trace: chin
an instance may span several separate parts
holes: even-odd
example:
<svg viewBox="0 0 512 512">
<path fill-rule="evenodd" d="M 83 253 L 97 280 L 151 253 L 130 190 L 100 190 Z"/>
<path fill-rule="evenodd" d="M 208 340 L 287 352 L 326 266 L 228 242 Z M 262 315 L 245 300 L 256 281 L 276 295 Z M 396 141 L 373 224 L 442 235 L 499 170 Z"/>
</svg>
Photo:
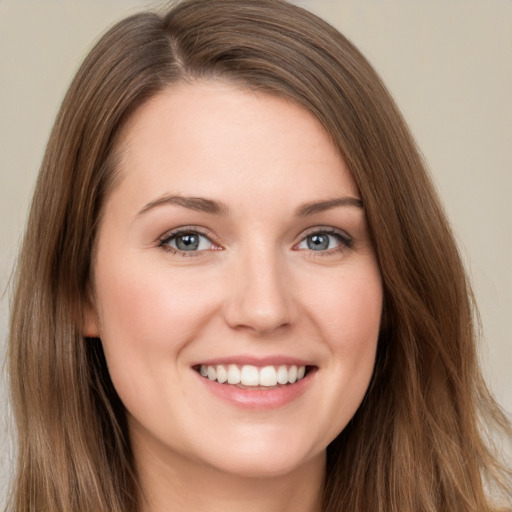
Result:
<svg viewBox="0 0 512 512">
<path fill-rule="evenodd" d="M 296 455 L 284 453 L 279 453 L 262 457 L 260 453 L 253 456 L 243 457 L 239 456 L 235 458 L 228 457 L 219 464 L 213 467 L 219 471 L 244 478 L 264 479 L 282 477 L 293 474 L 295 471 L 303 470 L 305 466 L 312 464 L 324 464 L 325 458 L 325 451 L 311 458 L 300 459 Z"/>
<path fill-rule="evenodd" d="M 248 478 L 267 478 L 284 476 L 290 474 L 311 464 L 324 466 L 325 462 L 325 448 L 306 448 L 307 444 L 292 436 L 280 433 L 272 439 L 272 433 L 264 432 L 253 436 L 249 443 L 242 440 L 224 443 L 219 440 L 214 449 L 214 453 L 210 452 L 204 455 L 210 466 L 222 472 Z"/>
</svg>

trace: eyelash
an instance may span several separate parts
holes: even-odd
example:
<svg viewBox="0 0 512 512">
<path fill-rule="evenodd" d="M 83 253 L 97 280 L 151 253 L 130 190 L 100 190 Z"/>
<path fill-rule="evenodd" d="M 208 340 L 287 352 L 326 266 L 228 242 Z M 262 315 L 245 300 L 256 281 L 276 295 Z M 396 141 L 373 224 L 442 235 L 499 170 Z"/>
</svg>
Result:
<svg viewBox="0 0 512 512">
<path fill-rule="evenodd" d="M 160 238 L 158 242 L 158 247 L 162 248 L 165 251 L 173 254 L 177 254 L 184 257 L 189 257 L 200 256 L 205 250 L 193 251 L 185 251 L 170 246 L 169 244 L 179 236 L 182 235 L 197 235 L 208 240 L 211 245 L 220 248 L 211 240 L 211 236 L 208 231 L 203 231 L 195 227 L 183 227 L 167 233 Z"/>
<path fill-rule="evenodd" d="M 316 235 L 325 235 L 334 237 L 339 244 L 337 247 L 325 250 L 317 250 L 309 249 L 308 253 L 313 257 L 331 256 L 342 252 L 348 249 L 353 249 L 354 245 L 354 239 L 345 232 L 331 228 L 314 227 L 314 229 L 304 235 L 301 239 L 299 243 L 293 247 L 297 247 L 308 239 L 306 238 Z"/>
<path fill-rule="evenodd" d="M 211 236 L 209 232 L 190 226 L 192 227 L 183 227 L 167 233 L 158 240 L 158 246 L 167 252 L 185 257 L 199 256 L 206 250 L 185 251 L 170 246 L 169 244 L 179 236 L 188 234 L 191 235 L 197 235 L 207 239 L 210 244 L 219 250 L 223 249 L 211 240 Z M 298 243 L 294 245 L 294 250 L 301 251 L 297 247 L 308 239 L 306 238 L 316 235 L 325 235 L 334 237 L 339 242 L 339 246 L 332 249 L 322 250 L 318 250 L 308 249 L 312 256 L 327 256 L 339 253 L 347 249 L 352 249 L 354 245 L 354 239 L 344 232 L 330 228 L 317 227 L 304 235 Z"/>
</svg>

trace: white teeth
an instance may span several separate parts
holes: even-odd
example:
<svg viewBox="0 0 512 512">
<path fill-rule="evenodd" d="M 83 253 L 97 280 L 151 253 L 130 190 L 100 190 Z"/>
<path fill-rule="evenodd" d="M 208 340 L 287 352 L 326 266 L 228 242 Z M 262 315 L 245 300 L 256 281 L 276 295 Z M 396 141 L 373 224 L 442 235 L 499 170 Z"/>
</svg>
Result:
<svg viewBox="0 0 512 512">
<path fill-rule="evenodd" d="M 261 369 L 259 373 L 259 384 L 266 387 L 275 386 L 277 383 L 277 374 L 276 369 L 272 366 L 266 366 Z"/>
<path fill-rule="evenodd" d="M 242 384 L 248 386 L 259 386 L 259 374 L 258 369 L 254 366 L 248 365 L 244 365 L 241 370 L 241 380 L 240 378 Z"/>
<path fill-rule="evenodd" d="M 293 365 L 288 367 L 284 365 L 277 367 L 269 365 L 264 367 L 258 367 L 251 365 L 244 365 L 240 367 L 236 364 L 222 365 L 211 366 L 202 364 L 199 369 L 199 373 L 204 377 L 212 381 L 216 381 L 222 384 L 226 383 L 235 385 L 240 383 L 245 386 L 254 386 L 273 387 L 279 384 L 283 385 L 292 384 L 304 378 L 306 371 L 306 367 Z"/>
<path fill-rule="evenodd" d="M 241 373 L 237 365 L 231 364 L 228 366 L 227 377 L 227 382 L 230 384 L 236 384 L 240 383 L 241 377 Z"/>
<path fill-rule="evenodd" d="M 277 375 L 277 382 L 280 384 L 287 384 L 288 382 L 288 371 L 286 367 L 287 366 L 281 366 L 278 368 Z"/>
<path fill-rule="evenodd" d="M 216 371 L 217 377 L 217 381 L 220 383 L 225 383 L 228 379 L 228 373 L 226 369 L 223 365 L 218 365 Z"/>
<path fill-rule="evenodd" d="M 288 382 L 291 383 L 295 383 L 297 379 L 297 367 L 298 366 L 292 365 L 289 370 L 288 373 Z"/>
</svg>

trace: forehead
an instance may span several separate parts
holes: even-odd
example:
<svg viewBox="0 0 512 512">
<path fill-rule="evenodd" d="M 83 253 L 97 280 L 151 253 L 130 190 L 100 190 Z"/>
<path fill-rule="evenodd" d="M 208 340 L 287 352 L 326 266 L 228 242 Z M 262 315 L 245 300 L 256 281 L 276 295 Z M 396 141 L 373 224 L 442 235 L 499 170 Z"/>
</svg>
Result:
<svg viewBox="0 0 512 512">
<path fill-rule="evenodd" d="M 181 84 L 170 87 L 152 98 L 136 111 L 120 133 L 117 146 L 119 176 L 121 184 L 129 182 L 133 190 L 148 200 L 157 193 L 172 192 L 205 196 L 240 192 L 250 187 L 253 194 L 264 194 L 277 190 L 294 190 L 297 201 L 310 199 L 299 195 L 329 195 L 332 188 L 342 188 L 344 193 L 358 196 L 357 188 L 343 159 L 327 132 L 313 115 L 302 107 L 284 98 L 257 92 L 219 81 Z"/>
</svg>

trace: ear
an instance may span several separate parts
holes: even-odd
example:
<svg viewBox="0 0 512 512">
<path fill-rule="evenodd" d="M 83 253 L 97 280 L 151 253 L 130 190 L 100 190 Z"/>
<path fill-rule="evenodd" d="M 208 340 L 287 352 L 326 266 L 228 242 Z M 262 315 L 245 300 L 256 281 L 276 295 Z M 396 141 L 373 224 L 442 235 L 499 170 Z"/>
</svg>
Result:
<svg viewBox="0 0 512 512">
<path fill-rule="evenodd" d="M 382 308 L 381 315 L 380 328 L 380 332 L 384 332 L 389 330 L 390 327 L 389 312 L 388 313 L 389 308 L 387 305 L 387 300 L 388 299 L 384 298 Z"/>
<path fill-rule="evenodd" d="M 96 338 L 100 337 L 99 320 L 96 308 L 92 300 L 89 296 L 85 303 L 83 307 L 83 311 L 82 328 L 81 332 L 84 337 L 91 338 Z"/>
</svg>

